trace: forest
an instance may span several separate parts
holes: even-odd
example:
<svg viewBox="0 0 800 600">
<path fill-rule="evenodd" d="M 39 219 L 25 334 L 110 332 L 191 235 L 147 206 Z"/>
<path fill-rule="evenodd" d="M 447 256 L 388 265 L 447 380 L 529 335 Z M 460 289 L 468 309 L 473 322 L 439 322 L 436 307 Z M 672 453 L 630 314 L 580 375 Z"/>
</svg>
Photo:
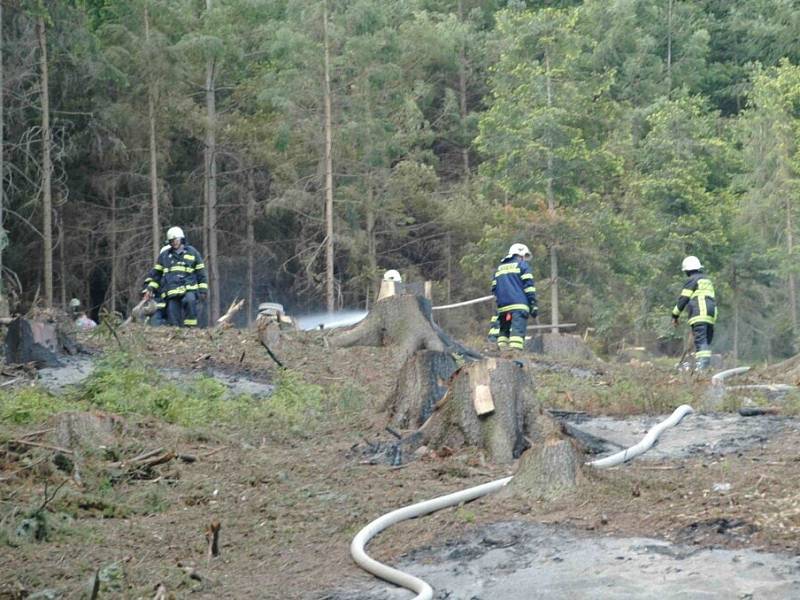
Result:
<svg viewBox="0 0 800 600">
<path fill-rule="evenodd" d="M 290 313 L 370 307 L 384 269 L 398 269 L 407 280 L 433 280 L 435 301 L 454 302 L 488 294 L 494 267 L 513 241 L 530 246 L 543 320 L 575 321 L 581 334 L 589 328 L 608 350 L 627 344 L 648 344 L 671 334 L 670 312 L 684 280 L 679 264 L 686 254 L 698 255 L 716 286 L 719 310 L 717 350 L 751 360 L 776 360 L 798 352 L 797 247 L 800 158 L 800 6 L 793 0 L 607 0 L 563 1 L 481 0 L 3 0 L 0 4 L 0 255 L 3 290 L 13 311 L 24 312 L 33 305 L 64 307 L 72 296 L 81 298 L 95 316 L 131 310 L 169 226 L 180 225 L 205 258 L 209 273 L 209 319 L 215 319 L 235 297 L 246 298 L 248 322 L 260 301 L 282 302 Z"/>
</svg>

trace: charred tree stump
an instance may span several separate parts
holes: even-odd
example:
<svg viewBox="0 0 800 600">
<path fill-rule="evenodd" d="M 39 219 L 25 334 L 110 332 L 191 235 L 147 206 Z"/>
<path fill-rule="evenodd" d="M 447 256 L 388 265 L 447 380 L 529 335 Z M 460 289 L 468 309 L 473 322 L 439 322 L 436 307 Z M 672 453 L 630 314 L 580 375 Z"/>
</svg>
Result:
<svg viewBox="0 0 800 600">
<path fill-rule="evenodd" d="M 7 364 L 21 364 L 33 362 L 37 368 L 61 366 L 58 355 L 65 343 L 65 339 L 69 341 L 70 345 L 75 345 L 64 332 L 59 332 L 55 324 L 21 318 L 16 318 L 9 326 L 5 340 L 5 359 Z"/>
<path fill-rule="evenodd" d="M 458 367 L 452 355 L 446 353 L 426 350 L 417 352 L 406 361 L 399 374 L 395 388 L 386 401 L 385 409 L 389 412 L 391 425 L 401 429 L 416 428 L 422 425 L 432 414 L 436 405 L 444 396 L 448 389 L 451 377 Z"/>
<path fill-rule="evenodd" d="M 423 443 L 434 450 L 445 446 L 454 449 L 466 446 L 475 446 L 485 450 L 490 460 L 497 463 L 508 463 L 522 454 L 529 444 L 529 440 L 539 438 L 537 422 L 542 410 L 535 397 L 533 378 L 522 362 L 490 358 L 464 366 L 454 376 L 446 395 L 439 403 L 433 414 L 420 429 Z"/>
<path fill-rule="evenodd" d="M 572 440 L 563 435 L 561 425 L 543 414 L 539 421 L 541 440 L 523 454 L 517 472 L 507 488 L 506 494 L 549 500 L 556 499 L 575 490 L 582 480 L 581 455 Z"/>
</svg>

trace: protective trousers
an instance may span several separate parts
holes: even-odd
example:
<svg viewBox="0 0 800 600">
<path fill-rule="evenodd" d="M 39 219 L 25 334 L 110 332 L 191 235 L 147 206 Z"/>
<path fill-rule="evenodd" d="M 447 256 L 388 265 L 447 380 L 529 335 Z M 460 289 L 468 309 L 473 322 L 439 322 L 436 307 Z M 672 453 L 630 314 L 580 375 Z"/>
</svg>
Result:
<svg viewBox="0 0 800 600">
<path fill-rule="evenodd" d="M 498 313 L 499 329 L 497 340 L 498 347 L 502 349 L 507 347 L 512 349 L 523 350 L 527 325 L 528 311 L 518 310 L 513 310 L 505 312 Z"/>
<path fill-rule="evenodd" d="M 178 326 L 193 327 L 197 326 L 197 295 L 193 292 L 186 292 L 184 295 L 167 299 L 167 323 L 171 326 Z"/>
<path fill-rule="evenodd" d="M 694 341 L 695 351 L 696 371 L 704 370 L 710 366 L 711 352 L 710 346 L 713 340 L 714 330 L 714 325 L 707 323 L 696 323 L 692 325 L 692 330 Z"/>
</svg>

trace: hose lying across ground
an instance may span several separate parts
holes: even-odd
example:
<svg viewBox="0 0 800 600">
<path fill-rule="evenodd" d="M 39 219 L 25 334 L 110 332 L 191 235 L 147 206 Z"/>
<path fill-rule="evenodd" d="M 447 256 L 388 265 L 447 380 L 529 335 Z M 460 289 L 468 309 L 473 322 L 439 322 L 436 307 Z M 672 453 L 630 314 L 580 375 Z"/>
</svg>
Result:
<svg viewBox="0 0 800 600">
<path fill-rule="evenodd" d="M 380 532 L 399 522 L 431 513 L 444 508 L 470 501 L 499 490 L 509 483 L 513 477 L 508 477 L 394 510 L 376 519 L 363 528 L 354 538 L 351 543 L 351 554 L 355 562 L 366 571 L 389 582 L 408 589 L 418 594 L 413 600 L 432 600 L 433 591 L 430 585 L 418 578 L 379 562 L 366 554 L 365 545 Z M 585 464 L 598 468 L 610 467 L 630 460 L 651 448 L 663 431 L 678 424 L 685 416 L 694 412 L 690 405 L 682 405 L 675 410 L 670 417 L 654 426 L 641 441 L 632 447 L 600 460 L 592 461 Z"/>
</svg>

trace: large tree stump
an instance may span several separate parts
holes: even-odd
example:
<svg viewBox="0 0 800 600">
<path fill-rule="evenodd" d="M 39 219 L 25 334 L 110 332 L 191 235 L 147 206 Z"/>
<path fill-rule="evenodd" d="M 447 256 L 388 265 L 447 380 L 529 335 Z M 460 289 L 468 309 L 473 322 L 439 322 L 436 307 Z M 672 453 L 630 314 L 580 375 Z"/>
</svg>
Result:
<svg viewBox="0 0 800 600">
<path fill-rule="evenodd" d="M 62 344 L 56 325 L 40 321 L 31 320 L 19 317 L 10 323 L 5 340 L 5 359 L 7 364 L 21 364 L 33 362 L 37 368 L 62 366 L 57 355 L 61 348 Z"/>
<path fill-rule="evenodd" d="M 430 302 L 419 296 L 406 294 L 391 296 L 376 302 L 366 318 L 353 328 L 330 338 L 331 345 L 336 347 L 369 346 L 392 346 L 396 348 L 396 357 L 398 364 L 402 364 L 418 350 L 445 351 L 447 345 L 431 321 L 431 309 Z"/>
<path fill-rule="evenodd" d="M 407 360 L 400 372 L 395 388 L 386 401 L 385 409 L 389 412 L 391 425 L 401 429 L 416 428 L 422 425 L 432 414 L 436 405 L 447 392 L 451 377 L 458 366 L 453 356 L 447 353 L 426 350 L 417 352 Z"/>
<path fill-rule="evenodd" d="M 535 441 L 539 436 L 537 422 L 542 409 L 536 399 L 533 379 L 523 362 L 491 358 L 465 365 L 454 375 L 450 387 L 432 415 L 420 429 L 423 443 L 433 449 L 448 447 L 454 449 L 466 446 L 476 446 L 485 450 L 490 460 L 497 463 L 508 463 L 519 456 L 529 445 L 529 440 Z M 493 404 L 493 410 L 487 412 L 487 407 Z"/>
<path fill-rule="evenodd" d="M 542 438 L 522 455 L 517 472 L 507 487 L 507 494 L 547 500 L 554 500 L 567 493 L 574 491 L 582 480 L 581 455 L 572 440 L 564 436 L 560 424 L 548 416 L 542 415 L 538 422 Z"/>
</svg>

